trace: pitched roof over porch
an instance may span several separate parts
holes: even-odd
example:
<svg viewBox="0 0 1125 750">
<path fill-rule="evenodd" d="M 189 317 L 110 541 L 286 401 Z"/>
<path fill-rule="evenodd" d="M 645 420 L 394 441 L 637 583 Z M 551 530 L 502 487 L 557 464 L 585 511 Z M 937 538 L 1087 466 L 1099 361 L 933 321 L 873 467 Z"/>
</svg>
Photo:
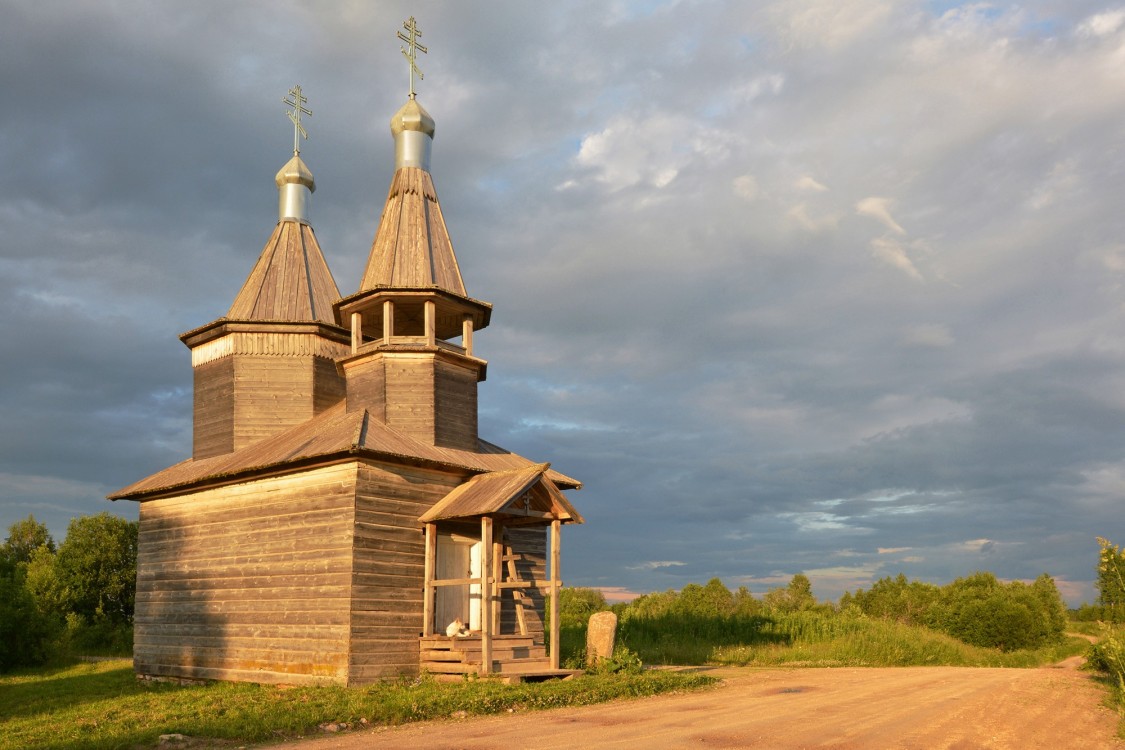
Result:
<svg viewBox="0 0 1125 750">
<path fill-rule="evenodd" d="M 529 523 L 548 524 L 555 520 L 565 523 L 584 523 L 583 519 L 569 502 L 549 475 L 550 463 L 543 463 L 514 469 L 497 471 L 476 475 L 457 487 L 418 520 L 427 523 L 442 520 L 476 518 L 487 515 L 497 517 L 506 524 Z"/>
</svg>

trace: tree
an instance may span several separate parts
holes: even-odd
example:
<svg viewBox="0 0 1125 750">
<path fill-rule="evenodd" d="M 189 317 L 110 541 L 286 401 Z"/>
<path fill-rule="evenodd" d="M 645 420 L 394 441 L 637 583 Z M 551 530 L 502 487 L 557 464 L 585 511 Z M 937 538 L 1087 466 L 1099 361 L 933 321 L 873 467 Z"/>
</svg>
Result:
<svg viewBox="0 0 1125 750">
<path fill-rule="evenodd" d="M 23 566 L 4 556 L 0 556 L 0 671 L 6 671 L 14 667 L 32 665 L 43 662 L 47 655 L 47 644 L 52 632 L 47 621 L 38 610 L 34 599 L 25 586 Z"/>
<path fill-rule="evenodd" d="M 559 591 L 559 619 L 561 627 L 584 627 L 592 614 L 607 609 L 608 605 L 603 593 L 597 589 L 576 587 L 578 588 L 563 587 Z"/>
<path fill-rule="evenodd" d="M 53 553 L 56 549 L 55 544 L 46 526 L 35 519 L 32 514 L 28 517 L 11 525 L 8 530 L 9 534 L 3 546 L 3 554 L 10 560 L 16 563 L 26 563 L 30 561 L 33 552 L 39 548 L 45 546 Z"/>
<path fill-rule="evenodd" d="M 678 614 L 696 617 L 703 617 L 716 618 L 728 616 L 731 612 L 733 607 L 733 596 L 719 578 L 712 578 L 704 587 L 697 584 L 687 584 L 680 592 L 673 610 Z"/>
<path fill-rule="evenodd" d="M 764 605 L 779 612 L 793 612 L 813 609 L 816 605 L 816 600 L 813 594 L 810 580 L 802 572 L 794 575 L 787 587 L 770 589 L 764 597 Z"/>
<path fill-rule="evenodd" d="M 1104 538 L 1098 537 L 1097 540 L 1100 546 L 1097 585 L 1099 593 L 1099 604 L 1105 608 L 1107 617 L 1115 621 L 1125 620 L 1125 555 L 1120 548 Z"/>
<path fill-rule="evenodd" d="M 892 620 L 905 624 L 928 625 L 932 623 L 931 612 L 940 596 L 940 588 L 934 585 L 917 581 L 908 581 L 904 574 L 900 574 L 895 578 L 886 577 L 875 582 L 869 591 L 857 590 L 854 595 L 846 595 L 841 600 L 841 610 L 849 604 L 857 606 L 865 615 Z"/>
<path fill-rule="evenodd" d="M 62 601 L 67 610 L 94 622 L 106 621 L 112 624 L 127 624 L 132 622 L 135 596 L 138 524 L 104 512 L 98 515 L 73 518 L 69 524 L 67 534 L 55 557 L 54 570 Z"/>
</svg>

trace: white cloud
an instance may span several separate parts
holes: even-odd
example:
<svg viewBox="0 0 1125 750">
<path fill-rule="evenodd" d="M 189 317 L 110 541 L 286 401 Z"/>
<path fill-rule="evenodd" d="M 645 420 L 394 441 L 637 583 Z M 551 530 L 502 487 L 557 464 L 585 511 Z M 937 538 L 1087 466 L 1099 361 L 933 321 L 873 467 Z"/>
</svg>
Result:
<svg viewBox="0 0 1125 750">
<path fill-rule="evenodd" d="M 838 212 L 831 212 L 815 217 L 810 215 L 807 203 L 801 203 L 792 207 L 787 213 L 788 217 L 810 232 L 818 233 L 834 229 L 838 224 L 841 217 Z"/>
<path fill-rule="evenodd" d="M 649 116 L 620 115 L 615 117 L 600 131 L 583 136 L 575 161 L 578 166 L 593 171 L 596 180 L 614 191 L 641 184 L 661 189 L 671 184 L 682 169 L 698 161 L 711 162 L 725 155 L 727 138 L 720 132 L 703 124 L 698 119 L 680 115 L 657 114 Z"/>
<path fill-rule="evenodd" d="M 812 192 L 823 192 L 829 189 L 811 176 L 806 175 L 801 177 L 794 183 L 794 187 L 799 191 Z"/>
<path fill-rule="evenodd" d="M 924 280 L 922 275 L 899 242 L 891 237 L 881 237 L 871 240 L 872 253 L 874 257 L 897 268 L 916 280 Z"/>
<path fill-rule="evenodd" d="M 855 209 L 858 214 L 873 218 L 896 234 L 905 235 L 905 231 L 892 217 L 889 209 L 890 199 L 872 196 L 862 199 L 856 204 Z"/>
<path fill-rule="evenodd" d="M 1081 36 L 1092 37 L 1103 37 L 1111 35 L 1117 32 L 1125 22 L 1125 10 L 1117 9 L 1118 10 L 1107 11 L 1090 16 L 1077 26 L 1076 33 Z"/>
<path fill-rule="evenodd" d="M 793 2 L 775 4 L 772 8 L 773 15 L 782 28 L 782 36 L 793 48 L 839 50 L 853 44 L 880 26 L 890 17 L 893 5 L 885 0 L 852 0 L 844 4 L 836 0 L 797 0 Z"/>
<path fill-rule="evenodd" d="M 755 176 L 749 174 L 745 174 L 734 179 L 733 183 L 733 187 L 736 193 L 744 199 L 751 202 L 757 200 L 762 194 Z"/>
<path fill-rule="evenodd" d="M 634 566 L 630 566 L 626 569 L 632 570 L 645 571 L 651 571 L 666 568 L 687 566 L 687 563 L 680 561 L 647 561 Z"/>
</svg>

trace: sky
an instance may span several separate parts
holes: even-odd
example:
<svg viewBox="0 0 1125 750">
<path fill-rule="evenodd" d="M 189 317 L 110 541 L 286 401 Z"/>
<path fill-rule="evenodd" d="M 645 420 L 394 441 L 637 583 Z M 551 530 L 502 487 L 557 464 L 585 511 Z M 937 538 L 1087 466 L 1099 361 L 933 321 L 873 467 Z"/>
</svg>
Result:
<svg viewBox="0 0 1125 750">
<path fill-rule="evenodd" d="M 224 315 L 278 220 L 274 174 L 291 156 L 293 130 L 280 99 L 300 83 L 313 113 L 301 154 L 318 181 L 309 216 L 342 294 L 356 292 L 394 168 L 389 118 L 404 101 L 409 80 L 396 32 L 411 14 L 423 33 L 418 99 L 437 122 L 431 170 L 469 294 L 494 304 L 493 323 L 474 338 L 476 353 L 491 363 L 480 390 L 481 436 L 585 482 L 570 498 L 588 522 L 563 532 L 563 580 L 625 596 L 720 579 L 760 594 L 803 571 L 823 601 L 895 574 L 941 584 L 981 569 L 1013 581 L 1050 573 L 1071 605 L 1093 600 L 1098 535 L 1125 543 L 1125 4 L 1082 0 L 994 3 L 861 0 L 497 2 L 43 2 L 0 1 L 0 508 L 0 529 L 33 513 L 61 540 L 71 517 L 107 511 L 136 519 L 137 506 L 104 495 L 191 455 L 190 354 L 177 335 Z"/>
</svg>

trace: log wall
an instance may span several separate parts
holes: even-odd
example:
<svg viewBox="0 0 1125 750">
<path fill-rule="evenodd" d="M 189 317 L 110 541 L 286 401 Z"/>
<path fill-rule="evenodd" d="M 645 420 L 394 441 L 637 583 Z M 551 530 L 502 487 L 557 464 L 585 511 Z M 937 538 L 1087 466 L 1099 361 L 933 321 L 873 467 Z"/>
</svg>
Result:
<svg viewBox="0 0 1125 750">
<path fill-rule="evenodd" d="M 476 368 L 467 368 L 439 358 L 435 362 L 435 445 L 470 450 L 476 450 L 478 437 L 478 372 Z"/>
<path fill-rule="evenodd" d="M 193 457 L 197 459 L 228 453 L 255 443 L 288 428 L 304 422 L 336 403 L 345 396 L 345 386 L 331 359 L 310 355 L 235 354 L 197 365 L 194 369 L 194 426 Z"/>
<path fill-rule="evenodd" d="M 203 364 L 193 368 L 193 458 L 200 459 L 233 452 L 234 440 L 234 360 L 229 357 Z"/>
<path fill-rule="evenodd" d="M 386 381 L 385 388 L 385 412 L 387 425 L 414 438 L 432 445 L 434 441 L 435 409 L 434 378 L 434 356 L 429 354 L 384 356 Z"/>
<path fill-rule="evenodd" d="M 135 628 L 134 662 L 137 674 L 168 677 L 290 683 L 347 682 L 356 463 L 351 463 L 197 492 L 189 496 L 141 502 Z"/>
<path fill-rule="evenodd" d="M 403 675 L 417 675 L 419 668 L 418 638 L 422 631 L 423 619 L 422 593 L 425 546 L 420 516 L 462 481 L 462 477 L 409 467 L 370 463 L 359 465 L 355 505 L 355 559 L 352 577 L 350 684 L 359 684 Z"/>
</svg>

